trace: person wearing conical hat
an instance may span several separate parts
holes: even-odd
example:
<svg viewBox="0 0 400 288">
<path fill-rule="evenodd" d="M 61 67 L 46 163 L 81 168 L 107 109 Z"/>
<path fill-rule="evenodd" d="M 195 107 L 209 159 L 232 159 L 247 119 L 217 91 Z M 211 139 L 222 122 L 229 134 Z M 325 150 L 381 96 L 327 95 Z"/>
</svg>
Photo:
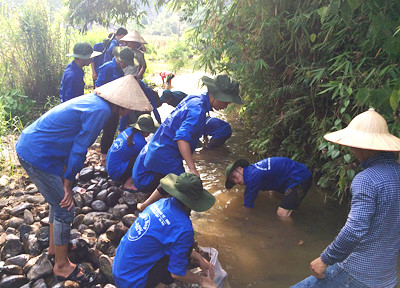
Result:
<svg viewBox="0 0 400 288">
<path fill-rule="evenodd" d="M 84 94 L 84 88 L 85 84 L 83 78 L 84 80 L 84 74 L 83 67 L 87 66 L 91 63 L 91 59 L 97 56 L 101 55 L 101 52 L 94 51 L 90 44 L 85 42 L 79 42 L 74 45 L 73 52 L 74 53 L 66 55 L 70 57 L 74 57 L 74 60 L 67 66 L 65 70 L 61 81 L 59 97 L 61 102 L 64 102 Z"/>
<path fill-rule="evenodd" d="M 94 277 L 93 272 L 80 265 L 76 265 L 69 260 L 68 253 L 68 246 L 70 239 L 71 224 L 74 217 L 74 204 L 72 186 L 76 175 L 82 168 L 86 159 L 87 149 L 93 144 L 107 120 L 114 112 L 122 116 L 127 114 L 131 109 L 150 111 L 151 106 L 133 76 L 125 76 L 102 86 L 92 93 L 74 98 L 51 109 L 29 126 L 23 130 L 16 144 L 16 150 L 20 163 L 32 181 L 49 204 L 49 220 L 50 224 L 49 255 L 55 255 L 55 262 L 53 271 L 58 280 L 62 281 L 67 280 L 77 281 L 83 285 L 93 281 Z"/>
<path fill-rule="evenodd" d="M 134 52 L 128 47 L 124 47 L 118 46 L 113 49 L 114 57 L 112 60 L 105 63 L 100 67 L 98 77 L 95 84 L 96 87 L 99 87 L 109 82 L 124 76 L 123 69 L 129 66 L 134 66 Z M 103 132 L 100 143 L 101 149 L 101 165 L 106 166 L 106 158 L 108 151 L 112 144 L 114 140 L 115 133 L 117 129 L 119 119 L 119 115 L 115 112 L 110 119 L 107 121 L 103 129 Z"/>
<path fill-rule="evenodd" d="M 124 189 L 132 189 L 132 168 L 137 156 L 146 143 L 145 138 L 156 131 L 159 125 L 155 123 L 149 114 L 143 114 L 138 118 L 137 122 L 133 124 L 128 128 L 120 133 L 113 143 L 107 154 L 107 164 L 106 166 L 108 174 L 112 180 L 124 182 Z"/>
<path fill-rule="evenodd" d="M 213 266 L 198 253 L 193 250 L 194 238 L 194 231 L 189 217 L 191 210 L 202 212 L 211 208 L 215 202 L 214 196 L 204 189 L 199 177 L 191 173 L 184 173 L 179 176 L 170 174 L 160 180 L 160 184 L 171 197 L 159 200 L 145 209 L 131 226 L 120 242 L 114 258 L 112 271 L 116 286 L 120 288 L 144 288 L 165 287 L 158 284 L 172 284 L 175 279 L 190 284 L 197 284 L 201 287 L 217 288 L 217 285 L 213 282 L 214 274 Z M 197 275 L 188 270 L 189 258 L 196 260 L 206 276 Z"/>
<path fill-rule="evenodd" d="M 102 54 L 93 58 L 92 57 L 91 63 L 92 75 L 93 83 L 94 87 L 98 76 L 100 66 L 104 64 L 104 54 Z M 110 40 L 109 38 L 106 38 L 101 42 L 94 44 L 93 49 L 93 51 L 97 51 L 103 53 L 104 50 Z"/>
<path fill-rule="evenodd" d="M 206 76 L 202 77 L 202 81 L 207 87 L 207 92 L 200 95 L 190 95 L 182 100 L 161 125 L 147 145 L 143 149 L 136 159 L 132 173 L 133 182 L 136 188 L 145 192 L 155 191 L 145 202 L 138 205 L 138 209 L 142 209 L 155 200 L 160 198 L 165 193 L 159 185 L 159 179 L 168 174 L 172 173 L 179 175 L 185 171 L 183 164 L 184 159 L 190 172 L 199 176 L 192 154 L 197 146 L 199 139 L 203 134 L 206 121 L 206 114 L 212 109 L 218 110 L 226 108 L 231 103 L 236 103 L 241 104 L 242 100 L 239 94 L 239 84 L 226 75 L 218 75 L 213 79 Z"/>
<path fill-rule="evenodd" d="M 364 170 L 356 175 L 351 184 L 351 208 L 346 223 L 334 240 L 318 257 L 310 263 L 311 276 L 293 286 L 297 288 L 304 287 L 396 287 L 397 279 L 397 266 L 400 247 L 400 166 L 397 155 L 400 150 L 400 139 L 389 133 L 387 124 L 384 118 L 374 110 L 370 109 L 354 118 L 345 129 L 326 134 L 324 138 L 328 141 L 349 147 L 355 156 L 360 162 Z"/>
<path fill-rule="evenodd" d="M 132 74 L 138 78 L 136 79 L 143 79 L 143 76 L 147 67 L 146 60 L 145 62 L 144 53 L 139 49 L 143 46 L 141 45 L 147 44 L 147 43 L 139 33 L 135 30 L 131 31 L 129 31 L 125 36 L 120 39 L 120 41 L 133 50 L 135 54 L 135 59 L 137 60 L 138 64 L 137 66 L 129 67 L 129 69 L 134 69 L 131 71 L 126 71 L 125 74 Z"/>
</svg>

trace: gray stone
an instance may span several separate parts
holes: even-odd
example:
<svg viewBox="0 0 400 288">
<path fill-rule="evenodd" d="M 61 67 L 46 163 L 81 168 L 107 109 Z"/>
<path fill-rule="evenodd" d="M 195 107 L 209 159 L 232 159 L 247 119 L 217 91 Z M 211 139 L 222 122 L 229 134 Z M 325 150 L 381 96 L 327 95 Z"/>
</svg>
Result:
<svg viewBox="0 0 400 288">
<path fill-rule="evenodd" d="M 113 283 L 114 281 L 112 273 L 112 260 L 106 255 L 101 255 L 99 259 L 100 263 L 100 267 L 99 265 L 100 270 L 106 277 L 108 281 Z"/>
<path fill-rule="evenodd" d="M 109 192 L 105 189 L 101 190 L 96 196 L 96 200 L 100 200 L 104 202 L 106 200 L 108 193 Z"/>
<path fill-rule="evenodd" d="M 22 267 L 17 265 L 5 265 L 0 269 L 1 273 L 3 273 L 7 275 L 22 275 L 23 273 Z"/>
<path fill-rule="evenodd" d="M 95 200 L 95 202 L 94 200 L 91 206 L 95 211 L 98 211 L 103 212 L 107 210 L 107 206 L 106 205 L 103 201 L 99 200 Z"/>
<path fill-rule="evenodd" d="M 134 223 L 137 218 L 137 216 L 133 214 L 128 214 L 122 217 L 122 221 L 125 226 L 129 227 Z"/>
<path fill-rule="evenodd" d="M 47 288 L 47 286 L 45 280 L 43 278 L 39 278 L 41 279 L 36 280 L 33 284 L 31 288 Z"/>
<path fill-rule="evenodd" d="M 7 240 L 8 237 L 6 237 L 6 241 L 4 245 L 1 249 L 1 258 L 3 261 L 7 260 L 7 259 L 24 253 L 24 250 L 23 245 L 18 238 L 18 236 L 16 239 L 14 238 Z"/>
<path fill-rule="evenodd" d="M 22 275 L 11 275 L 13 276 L 8 276 L 3 278 L 0 282 L 0 288 L 21 287 L 30 281 L 24 276 Z"/>
<path fill-rule="evenodd" d="M 84 193 L 83 192 L 82 197 L 83 201 L 86 206 L 91 206 L 94 199 L 93 191 L 88 191 Z"/>
<path fill-rule="evenodd" d="M 28 279 L 31 281 L 41 278 L 45 276 L 53 273 L 53 267 L 51 263 L 48 259 L 46 254 L 42 254 L 37 261 L 29 271 L 27 274 Z"/>
<path fill-rule="evenodd" d="M 15 216 L 16 216 L 20 214 L 26 210 L 26 209 L 30 209 L 32 208 L 32 204 L 28 203 L 25 203 L 21 204 L 15 207 L 11 210 L 11 214 Z"/>
<path fill-rule="evenodd" d="M 16 217 L 12 217 L 12 218 L 8 220 L 7 225 L 9 227 L 16 228 L 16 229 L 20 227 L 23 223 L 24 225 L 24 219 Z"/>
<path fill-rule="evenodd" d="M 25 224 L 28 224 L 29 225 L 34 223 L 34 220 L 32 212 L 29 210 L 25 210 L 24 213 L 24 220 Z"/>
<path fill-rule="evenodd" d="M 121 218 L 127 214 L 128 214 L 128 206 L 125 204 L 117 204 L 119 205 L 114 205 L 116 206 L 112 209 L 112 213 L 115 218 Z"/>
<path fill-rule="evenodd" d="M 27 203 L 28 202 L 36 205 L 44 204 L 46 202 L 44 197 L 41 195 L 37 195 L 35 196 L 31 195 L 26 198 Z"/>
<path fill-rule="evenodd" d="M 24 267 L 26 263 L 27 263 L 30 258 L 30 255 L 28 254 L 22 254 L 12 257 L 8 258 L 5 262 L 5 265 L 17 265 L 21 267 Z"/>
</svg>

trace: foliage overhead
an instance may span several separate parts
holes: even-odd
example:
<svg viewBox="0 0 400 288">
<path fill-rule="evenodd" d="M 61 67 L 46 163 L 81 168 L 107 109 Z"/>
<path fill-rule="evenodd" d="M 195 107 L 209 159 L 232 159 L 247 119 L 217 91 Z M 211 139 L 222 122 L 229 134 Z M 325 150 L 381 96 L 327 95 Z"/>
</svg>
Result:
<svg viewBox="0 0 400 288">
<path fill-rule="evenodd" d="M 247 102 L 241 109 L 241 115 L 251 132 L 250 148 L 258 153 L 260 158 L 268 156 L 286 156 L 305 163 L 314 170 L 314 176 L 321 187 L 336 191 L 341 198 L 345 196 L 355 172 L 355 159 L 351 157 L 347 148 L 328 143 L 321 137 L 327 132 L 345 127 L 354 116 L 372 106 L 386 118 L 392 133 L 399 136 L 400 128 L 398 119 L 400 95 L 400 19 L 398 15 L 400 0 L 306 0 L 302 1 L 282 0 L 269 1 L 257 0 L 236 0 L 232 1 L 216 0 L 195 2 L 188 0 L 172 0 L 171 6 L 186 13 L 183 18 L 191 20 L 194 25 L 191 41 L 201 55 L 198 65 L 215 73 L 230 72 L 241 84 L 241 90 Z"/>
<path fill-rule="evenodd" d="M 83 32 L 88 30 L 89 24 L 97 23 L 107 27 L 112 23 L 116 23 L 119 25 L 123 26 L 130 20 L 134 19 L 140 25 L 140 19 L 144 12 L 142 8 L 151 4 L 153 4 L 157 7 L 161 6 L 166 2 L 163 0 L 157 0 L 153 1 L 145 0 L 138 1 L 134 0 L 66 0 L 65 4 L 68 8 L 68 17 L 70 25 L 79 26 Z"/>
</svg>

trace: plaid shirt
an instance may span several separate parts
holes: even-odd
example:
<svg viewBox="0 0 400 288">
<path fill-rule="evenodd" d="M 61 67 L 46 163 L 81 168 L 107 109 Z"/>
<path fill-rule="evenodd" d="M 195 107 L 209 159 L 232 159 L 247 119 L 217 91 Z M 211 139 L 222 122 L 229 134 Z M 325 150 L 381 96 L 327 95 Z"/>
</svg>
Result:
<svg viewBox="0 0 400 288">
<path fill-rule="evenodd" d="M 394 287 L 397 282 L 397 262 L 400 245 L 400 166 L 397 162 L 395 154 L 390 152 L 382 152 L 364 161 L 361 165 L 365 170 L 354 177 L 351 187 L 352 199 L 350 212 L 346 224 L 335 239 L 321 254 L 322 261 L 329 265 L 339 262 L 339 266 L 360 282 L 370 287 Z"/>
</svg>

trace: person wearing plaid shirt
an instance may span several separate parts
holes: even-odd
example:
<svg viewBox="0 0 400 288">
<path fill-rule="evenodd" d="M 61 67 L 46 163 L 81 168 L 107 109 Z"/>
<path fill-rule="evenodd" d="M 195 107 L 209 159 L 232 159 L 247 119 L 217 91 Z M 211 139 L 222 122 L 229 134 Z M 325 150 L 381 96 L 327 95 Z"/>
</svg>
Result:
<svg viewBox="0 0 400 288">
<path fill-rule="evenodd" d="M 308 287 L 395 287 L 397 282 L 397 265 L 400 243 L 400 165 L 394 152 L 400 151 L 400 139 L 390 134 L 385 119 L 372 109 L 354 118 L 346 128 L 323 136 L 328 141 L 342 145 L 349 146 L 364 170 L 355 176 L 351 185 L 351 209 L 346 223 L 332 243 L 321 253 L 320 257 L 310 262 L 310 268 L 313 275 L 293 286 L 297 288 Z"/>
</svg>

